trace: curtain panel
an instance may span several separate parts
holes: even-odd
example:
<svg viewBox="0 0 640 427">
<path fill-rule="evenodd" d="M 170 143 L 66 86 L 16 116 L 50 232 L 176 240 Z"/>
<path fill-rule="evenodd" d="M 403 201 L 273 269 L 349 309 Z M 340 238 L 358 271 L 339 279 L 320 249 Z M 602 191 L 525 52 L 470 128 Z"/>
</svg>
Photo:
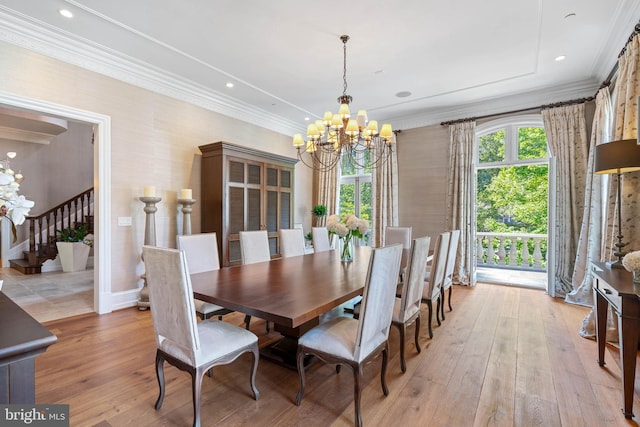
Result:
<svg viewBox="0 0 640 427">
<path fill-rule="evenodd" d="M 372 234 L 370 238 L 371 244 L 375 247 L 381 247 L 383 243 L 384 230 L 388 226 L 398 226 L 398 174 L 397 155 L 398 143 L 394 144 L 387 160 L 373 169 L 372 174 L 372 207 L 371 230 Z"/>
<path fill-rule="evenodd" d="M 473 169 L 473 160 L 476 126 L 475 120 L 450 125 L 450 140 L 448 188 L 447 197 L 447 226 L 449 230 L 459 229 L 461 231 L 453 277 L 453 283 L 468 285 L 472 283 L 470 275 L 473 260 L 471 256 L 472 252 L 470 248 L 474 244 L 473 240 L 472 219 L 474 194 Z"/>
<path fill-rule="evenodd" d="M 584 112 L 584 103 L 548 109 L 542 111 L 544 126 L 551 153 L 557 160 L 555 175 L 555 189 L 550 189 L 556 193 L 555 212 L 555 237 L 548 251 L 552 253 L 555 264 L 553 275 L 553 281 L 550 285 L 555 291 L 555 296 L 564 296 L 573 290 L 572 279 L 584 209 L 585 189 L 587 165 L 587 133 Z"/>
<path fill-rule="evenodd" d="M 327 208 L 327 212 L 329 215 L 337 213 L 338 205 L 337 207 L 338 187 L 339 177 L 338 166 L 327 171 L 317 170 L 322 168 L 318 164 L 318 169 L 313 170 L 313 178 L 314 196 L 313 201 L 314 205 L 325 205 Z M 329 154 L 321 151 L 317 153 L 321 156 L 329 156 Z M 327 164 L 330 162 L 329 159 L 325 159 Z"/>
</svg>

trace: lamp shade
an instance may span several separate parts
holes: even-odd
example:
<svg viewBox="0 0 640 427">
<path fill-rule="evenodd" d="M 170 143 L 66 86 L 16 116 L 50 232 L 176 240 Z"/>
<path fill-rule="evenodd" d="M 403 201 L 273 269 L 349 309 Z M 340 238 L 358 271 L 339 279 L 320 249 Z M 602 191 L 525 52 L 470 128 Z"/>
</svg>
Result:
<svg viewBox="0 0 640 427">
<path fill-rule="evenodd" d="M 626 139 L 602 144 L 595 146 L 595 174 L 604 174 L 625 173 L 640 170 L 640 145 L 638 145 L 636 139 Z"/>
</svg>

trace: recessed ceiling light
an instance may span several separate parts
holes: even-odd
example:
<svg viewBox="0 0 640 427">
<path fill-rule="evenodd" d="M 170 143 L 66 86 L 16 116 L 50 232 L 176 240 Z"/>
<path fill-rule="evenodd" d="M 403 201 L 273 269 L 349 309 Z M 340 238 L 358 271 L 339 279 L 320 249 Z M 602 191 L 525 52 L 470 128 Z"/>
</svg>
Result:
<svg viewBox="0 0 640 427">
<path fill-rule="evenodd" d="M 227 84 L 226 82 L 226 87 L 231 88 L 235 87 L 234 86 L 234 84 L 230 82 L 228 82 Z"/>
<path fill-rule="evenodd" d="M 402 98 L 411 96 L 412 93 L 408 91 L 401 91 L 395 94 L 397 95 L 394 96 Z"/>
<path fill-rule="evenodd" d="M 564 55 L 560 55 L 555 58 L 555 61 L 559 62 L 562 61 L 566 59 L 566 56 Z"/>
<path fill-rule="evenodd" d="M 68 18 L 72 18 L 73 17 L 73 13 L 67 9 L 60 9 L 58 13 L 64 17 Z"/>
<path fill-rule="evenodd" d="M 305 121 L 309 121 L 311 119 L 309 117 L 305 117 L 304 119 Z"/>
</svg>

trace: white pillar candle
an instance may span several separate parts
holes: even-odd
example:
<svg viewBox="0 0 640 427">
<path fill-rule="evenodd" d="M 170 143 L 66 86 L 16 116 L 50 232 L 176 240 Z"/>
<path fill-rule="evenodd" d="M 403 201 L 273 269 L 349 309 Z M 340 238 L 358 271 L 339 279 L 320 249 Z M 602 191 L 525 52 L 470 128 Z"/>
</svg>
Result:
<svg viewBox="0 0 640 427">
<path fill-rule="evenodd" d="M 156 187 L 154 186 L 146 186 L 145 185 L 143 195 L 144 193 L 144 197 L 156 197 Z"/>
<path fill-rule="evenodd" d="M 192 199 L 192 189 L 181 189 L 180 192 L 180 198 L 183 199 Z"/>
</svg>

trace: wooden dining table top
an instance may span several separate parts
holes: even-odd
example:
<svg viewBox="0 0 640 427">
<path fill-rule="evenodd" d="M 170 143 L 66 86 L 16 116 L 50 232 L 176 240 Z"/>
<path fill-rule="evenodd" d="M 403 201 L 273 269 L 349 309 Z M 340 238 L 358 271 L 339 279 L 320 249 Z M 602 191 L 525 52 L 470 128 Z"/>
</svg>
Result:
<svg viewBox="0 0 640 427">
<path fill-rule="evenodd" d="M 291 328 L 296 328 L 316 318 L 343 303 L 361 294 L 365 284 L 372 247 L 355 247 L 353 262 L 344 262 L 340 260 L 339 251 L 333 250 L 287 258 L 276 259 L 266 262 L 230 267 L 208 272 L 192 274 L 191 279 L 195 298 L 279 324 Z"/>
</svg>

